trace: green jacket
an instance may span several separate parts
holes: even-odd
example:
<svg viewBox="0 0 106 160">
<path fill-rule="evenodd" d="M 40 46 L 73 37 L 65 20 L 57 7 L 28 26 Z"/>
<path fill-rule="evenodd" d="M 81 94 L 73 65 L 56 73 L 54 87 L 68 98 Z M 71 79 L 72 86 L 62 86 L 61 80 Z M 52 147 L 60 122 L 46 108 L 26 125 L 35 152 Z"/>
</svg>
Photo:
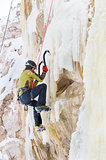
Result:
<svg viewBox="0 0 106 160">
<path fill-rule="evenodd" d="M 39 83 L 37 82 L 42 82 L 45 77 L 46 73 L 46 72 L 43 71 L 41 76 L 40 76 L 32 71 L 33 70 L 27 69 L 25 69 L 21 74 L 19 79 L 18 82 L 18 89 L 26 87 L 25 88 L 31 89 L 32 83 L 35 78 L 35 81 L 33 87 L 34 87 Z M 22 93 L 21 91 L 19 94 L 19 97 Z"/>
</svg>

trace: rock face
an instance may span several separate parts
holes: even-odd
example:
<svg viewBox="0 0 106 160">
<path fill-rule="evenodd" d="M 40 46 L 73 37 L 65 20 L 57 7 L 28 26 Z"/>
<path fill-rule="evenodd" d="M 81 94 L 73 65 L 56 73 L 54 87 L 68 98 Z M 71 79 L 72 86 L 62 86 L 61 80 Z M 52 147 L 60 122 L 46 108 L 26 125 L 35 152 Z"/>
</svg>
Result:
<svg viewBox="0 0 106 160">
<path fill-rule="evenodd" d="M 60 159 L 67 160 L 70 147 L 70 140 L 71 134 L 75 131 L 76 125 L 78 118 L 79 109 L 83 100 L 84 96 L 84 92 L 83 85 L 84 84 L 75 82 L 73 84 L 69 86 L 61 96 L 59 96 L 56 102 L 55 107 L 55 111 L 52 111 L 52 117 L 55 114 L 56 119 L 51 122 L 49 118 L 47 121 L 47 117 L 46 113 L 43 113 L 42 117 L 43 117 L 44 124 L 48 130 L 47 131 L 47 136 L 49 136 L 50 140 L 49 139 L 51 145 L 51 143 L 52 141 L 52 146 L 50 145 L 51 155 L 48 159 Z M 55 142 L 55 146 L 54 144 L 53 142 Z M 46 137 L 47 139 L 49 138 L 47 137 Z M 54 157 L 55 154 L 55 158 Z M 59 113 L 56 113 L 57 112 Z"/>
<path fill-rule="evenodd" d="M 20 19 L 20 4 L 18 4 L 17 7 L 13 8 L 11 12 L 10 18 L 7 29 L 5 39 L 0 57 L 0 80 L 1 84 L 0 91 L 0 158 L 1 160 L 16 159 L 25 159 L 24 150 L 24 146 L 23 148 L 25 135 L 24 127 L 22 126 L 22 122 L 19 115 L 21 111 L 18 110 L 18 106 L 16 98 L 17 83 L 17 79 L 13 79 L 12 76 L 16 71 L 13 70 L 11 74 L 11 76 L 8 76 L 11 71 L 12 67 L 14 67 L 15 61 L 16 60 L 10 56 L 13 54 L 17 54 L 17 55 L 21 54 L 22 49 L 21 48 L 20 44 L 17 45 L 19 45 L 18 47 L 14 45 L 14 40 L 17 40 L 21 36 Z M 0 34 L 0 41 L 2 41 L 3 35 L 5 28 L 5 23 L 4 25 L 3 20 L 0 21 L 1 22 L 0 26 L 1 27 Z M 9 53 L 11 53 L 9 57 L 10 57 L 10 60 L 7 58 Z M 12 87 L 9 87 L 7 86 L 11 85 L 12 82 Z M 3 99 L 2 96 L 2 95 L 5 95 Z M 13 19 L 11 18 L 14 17 Z"/>
</svg>

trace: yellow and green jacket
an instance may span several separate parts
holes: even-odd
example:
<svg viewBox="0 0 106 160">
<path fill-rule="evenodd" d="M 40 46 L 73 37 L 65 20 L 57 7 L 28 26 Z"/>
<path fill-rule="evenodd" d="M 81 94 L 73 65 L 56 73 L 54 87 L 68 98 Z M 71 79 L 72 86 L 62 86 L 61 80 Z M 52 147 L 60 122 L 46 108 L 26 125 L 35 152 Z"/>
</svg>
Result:
<svg viewBox="0 0 106 160">
<path fill-rule="evenodd" d="M 26 87 L 25 88 L 31 89 L 32 83 L 34 79 L 35 79 L 33 87 L 34 87 L 39 83 L 37 82 L 42 82 L 45 77 L 46 73 L 44 70 L 42 73 L 42 75 L 39 75 L 35 73 L 31 70 L 29 69 L 25 69 L 21 74 L 19 79 L 18 82 L 18 89 Z M 20 91 L 19 95 L 20 97 L 22 93 Z"/>
</svg>

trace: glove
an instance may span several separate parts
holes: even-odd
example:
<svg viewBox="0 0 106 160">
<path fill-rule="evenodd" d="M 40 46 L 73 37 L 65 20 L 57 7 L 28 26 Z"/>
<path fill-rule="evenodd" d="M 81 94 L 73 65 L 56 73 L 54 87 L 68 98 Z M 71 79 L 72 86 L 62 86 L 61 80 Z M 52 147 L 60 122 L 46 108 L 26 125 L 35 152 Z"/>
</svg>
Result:
<svg viewBox="0 0 106 160">
<path fill-rule="evenodd" d="M 48 70 L 47 66 L 43 66 L 43 71 L 47 72 Z"/>
</svg>

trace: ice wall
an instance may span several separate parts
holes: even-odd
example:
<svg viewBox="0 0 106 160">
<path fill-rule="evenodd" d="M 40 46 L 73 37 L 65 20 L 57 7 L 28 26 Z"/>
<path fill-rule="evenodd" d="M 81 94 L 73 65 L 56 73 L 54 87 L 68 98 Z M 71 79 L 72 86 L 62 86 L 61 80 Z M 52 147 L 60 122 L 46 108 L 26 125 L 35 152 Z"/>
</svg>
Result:
<svg viewBox="0 0 106 160">
<path fill-rule="evenodd" d="M 83 97 L 80 101 L 78 96 L 76 100 L 72 100 L 70 96 L 74 96 L 72 92 L 72 88 L 69 88 L 66 94 L 67 97 L 63 96 L 60 99 L 56 97 L 57 86 L 57 82 L 61 76 L 59 75 L 65 76 L 66 83 L 72 78 L 71 73 L 75 71 L 79 73 L 78 63 L 81 68 L 83 66 L 87 36 L 88 28 L 88 10 L 89 0 L 65 0 L 67 1 L 61 0 L 54 0 L 52 10 L 48 27 L 46 35 L 40 60 L 42 60 L 42 55 L 45 50 L 50 50 L 51 54 L 46 56 L 47 64 L 49 70 L 44 82 L 47 83 L 48 88 L 47 93 L 47 104 L 51 106 L 53 111 L 51 114 L 42 114 L 43 123 L 46 127 L 46 132 L 39 136 L 35 131 L 31 124 L 34 124 L 33 118 L 32 108 L 29 108 L 27 116 L 26 127 L 26 151 L 28 159 L 33 159 L 32 151 L 35 151 L 36 155 L 42 154 L 39 150 L 39 144 L 38 140 L 45 145 L 47 141 L 47 143 L 54 142 L 53 146 L 57 146 L 56 150 L 63 150 L 63 144 L 70 136 L 72 132 L 75 127 L 72 123 L 77 121 L 75 116 L 72 120 L 72 115 L 78 113 L 78 108 L 82 101 Z M 39 34 L 37 30 L 37 18 L 39 14 L 44 12 L 44 21 L 46 26 L 46 24 L 49 12 L 51 1 L 49 0 L 42 1 L 42 5 L 40 5 L 39 1 L 29 0 L 25 0 L 27 1 L 22 0 L 22 14 L 23 42 L 23 48 L 24 46 L 23 54 L 37 62 L 37 56 L 39 52 L 42 42 L 39 38 Z M 76 89 L 83 84 L 75 84 L 74 88 L 76 93 Z M 64 148 L 64 157 L 67 157 L 66 152 L 67 152 Z M 64 110 L 61 117 L 61 122 L 59 122 L 60 118 L 60 114 Z M 77 107 L 76 111 L 72 108 Z M 63 127 L 66 132 L 63 133 Z M 67 124 L 71 123 L 70 126 Z M 56 126 L 58 122 L 58 127 Z M 66 123 L 68 120 L 69 123 Z M 68 130 L 68 125 L 69 127 L 69 131 Z M 64 117 L 67 116 L 67 118 Z"/>
<path fill-rule="evenodd" d="M 59 74 L 63 72 L 63 68 L 71 72 L 76 70 L 79 68 L 74 65 L 79 62 L 80 66 L 82 66 L 85 53 L 85 48 L 87 36 L 88 15 L 88 6 L 89 2 L 88 0 L 84 0 L 76 1 L 78 0 L 66 1 L 62 1 L 58 0 L 53 2 L 52 15 L 52 17 L 49 25 L 44 43 L 43 52 L 46 48 L 50 50 L 51 54 L 50 59 L 49 57 L 48 62 L 50 73 L 49 71 L 47 83 L 49 83 L 49 87 L 51 87 L 47 89 L 50 90 L 48 100 L 49 98 L 49 101 L 51 96 L 55 101 L 56 91 L 56 82 L 59 78 Z M 44 4 L 45 14 L 45 20 L 47 19 L 48 13 L 47 15 L 50 5 L 50 1 L 46 0 Z"/>
<path fill-rule="evenodd" d="M 48 49 L 51 53 L 51 56 L 47 56 L 47 63 L 49 70 L 48 74 L 46 78 L 46 81 L 48 85 L 48 94 L 47 98 L 48 104 L 50 104 L 55 101 L 56 97 L 56 82 L 59 78 L 60 73 L 63 73 L 63 69 L 65 69 L 69 71 L 70 72 L 77 70 L 81 67 L 83 66 L 83 64 L 85 53 L 85 49 L 87 36 L 88 18 L 88 9 L 89 1 L 87 0 L 73 0 L 69 1 L 59 0 L 55 0 L 57 1 L 53 1 L 52 12 L 51 12 L 49 24 L 44 42 L 43 49 L 40 60 L 42 60 L 42 56 L 44 51 Z M 27 3 L 25 5 L 25 1 L 22 0 L 23 24 L 23 49 L 24 47 L 23 53 L 33 60 L 37 61 L 38 51 L 40 50 L 38 46 L 42 43 L 35 43 L 36 35 L 37 31 L 36 30 L 36 19 L 39 13 L 43 11 L 44 9 L 44 15 L 45 25 L 46 25 L 50 7 L 51 3 L 51 1 L 47 0 L 45 0 L 39 8 L 41 9 L 37 8 L 38 4 L 38 1 L 31 0 L 27 0 Z M 25 7 L 28 2 L 29 7 L 30 5 L 31 10 L 30 14 L 26 17 L 25 11 L 26 11 Z M 37 36 L 38 40 L 36 41 L 39 41 L 39 39 Z"/>
<path fill-rule="evenodd" d="M 80 0 L 77 4 L 77 0 L 75 1 L 60 1 L 58 0 L 53 2 L 53 9 L 52 13 L 53 17 L 49 26 L 48 29 L 44 46 L 44 49 L 47 48 L 51 51 L 52 55 L 55 56 L 54 60 L 56 61 L 56 58 L 58 62 L 54 62 L 55 63 L 57 63 L 59 68 L 64 68 L 70 71 L 74 70 L 73 69 L 73 65 L 72 62 L 76 62 L 80 61 L 80 63 L 82 62 L 81 55 L 79 54 L 83 54 L 84 50 L 85 49 L 81 50 L 81 43 L 83 46 L 82 48 L 86 47 L 85 46 L 85 41 L 87 34 L 88 14 L 88 0 Z M 45 10 L 49 10 L 47 9 L 45 4 Z M 46 0 L 47 5 L 48 3 L 48 1 Z M 49 7 L 49 6 L 50 5 L 46 6 Z M 46 12 L 45 15 L 46 17 Z"/>
<path fill-rule="evenodd" d="M 105 127 L 106 119 L 106 108 L 105 110 L 106 102 L 105 98 L 106 96 L 106 44 L 106 1 L 104 0 L 98 1 L 100 0 L 95 0 L 95 15 L 92 24 L 90 28 L 86 51 L 86 57 L 84 67 L 84 79 L 86 91 L 85 98 L 83 105 L 80 112 L 79 120 L 76 131 L 73 135 L 72 137 L 70 149 L 70 153 L 69 160 L 105 160 L 106 158 L 106 154 L 105 150 L 106 146 L 106 131 Z"/>
<path fill-rule="evenodd" d="M 26 0 L 28 1 L 21 0 L 21 16 L 22 14 L 21 19 L 22 30 L 23 44 L 23 54 L 29 58 L 35 60 L 36 58 L 35 52 L 37 52 L 37 45 L 35 44 L 36 36 L 36 19 L 39 12 L 37 6 L 36 1 L 32 0 Z"/>
</svg>

